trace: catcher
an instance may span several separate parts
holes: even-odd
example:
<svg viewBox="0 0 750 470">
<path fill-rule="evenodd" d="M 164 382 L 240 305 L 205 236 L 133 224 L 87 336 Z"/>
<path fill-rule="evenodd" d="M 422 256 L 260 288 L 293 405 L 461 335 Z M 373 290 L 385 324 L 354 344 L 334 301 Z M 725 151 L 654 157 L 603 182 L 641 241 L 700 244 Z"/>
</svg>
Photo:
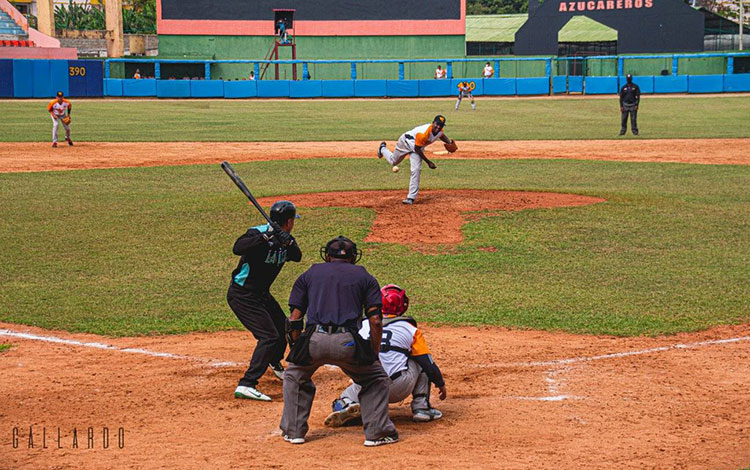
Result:
<svg viewBox="0 0 750 470">
<path fill-rule="evenodd" d="M 433 360 L 426 342 L 414 319 L 403 315 L 408 308 L 409 300 L 404 290 L 396 285 L 390 284 L 381 288 L 383 321 L 382 339 L 379 357 L 384 369 L 391 379 L 389 403 L 397 403 L 412 395 L 411 409 L 414 421 L 425 422 L 441 419 L 442 413 L 430 405 L 430 382 L 438 387 L 440 400 L 444 400 L 447 394 L 445 383 L 440 370 Z M 339 427 L 360 417 L 359 395 L 361 387 L 353 382 L 332 404 L 333 412 L 325 419 L 325 425 L 331 427 Z M 369 326 L 365 323 L 360 331 L 360 336 L 369 337 Z"/>
<path fill-rule="evenodd" d="M 410 205 L 414 203 L 418 195 L 422 161 L 426 163 L 430 169 L 435 169 L 436 165 L 425 156 L 423 149 L 438 139 L 443 141 L 448 152 L 454 152 L 458 149 L 456 143 L 444 134 L 445 116 L 439 115 L 434 118 L 433 122 L 419 126 L 401 135 L 395 146 L 394 153 L 387 148 L 386 142 L 381 142 L 377 154 L 378 158 L 384 158 L 394 167 L 399 164 L 408 154 L 410 161 L 411 173 L 408 196 L 402 202 Z"/>
<path fill-rule="evenodd" d="M 69 146 L 73 146 L 73 143 L 70 137 L 70 128 L 72 105 L 67 99 L 65 99 L 62 91 L 58 91 L 55 99 L 48 104 L 47 109 L 51 116 L 53 121 L 52 138 L 52 147 L 57 147 L 58 143 L 58 127 L 61 122 L 65 130 L 66 140 Z"/>
</svg>

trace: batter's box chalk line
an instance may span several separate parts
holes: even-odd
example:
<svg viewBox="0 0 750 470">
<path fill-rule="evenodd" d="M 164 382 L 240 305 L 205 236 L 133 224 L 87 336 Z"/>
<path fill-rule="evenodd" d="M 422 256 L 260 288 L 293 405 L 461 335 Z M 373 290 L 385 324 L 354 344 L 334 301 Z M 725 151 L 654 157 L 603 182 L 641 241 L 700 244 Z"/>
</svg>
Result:
<svg viewBox="0 0 750 470">
<path fill-rule="evenodd" d="M 725 339 L 710 340 L 692 343 L 678 344 L 633 351 L 629 351 L 592 356 L 578 357 L 545 361 L 539 361 L 507 363 L 474 364 L 475 368 L 514 368 L 523 367 L 527 368 L 544 367 L 550 368 L 545 372 L 545 379 L 549 396 L 533 397 L 509 397 L 510 399 L 519 400 L 554 402 L 568 400 L 582 400 L 587 397 L 559 394 L 559 388 L 565 383 L 561 376 L 570 370 L 570 365 L 608 359 L 613 359 L 668 351 L 680 349 L 692 349 L 704 346 L 717 345 L 750 341 L 750 336 L 745 336 Z"/>
<path fill-rule="evenodd" d="M 551 367 L 609 359 L 613 359 L 668 351 L 680 349 L 692 349 L 707 346 L 734 343 L 750 341 L 750 336 L 739 337 L 724 339 L 710 340 L 692 343 L 678 344 L 652 348 L 641 350 L 621 352 L 592 356 L 575 357 L 571 358 L 543 361 L 500 363 L 500 362 L 480 364 L 474 364 L 473 367 L 478 368 L 501 368 L 534 367 Z"/>
<path fill-rule="evenodd" d="M 153 357 L 183 360 L 200 363 L 213 367 L 221 368 L 228 367 L 238 367 L 244 365 L 239 363 L 231 361 L 223 361 L 170 353 L 153 351 L 141 348 L 125 348 L 108 344 L 96 342 L 85 342 L 57 337 L 18 332 L 6 329 L 0 329 L 0 336 L 4 336 L 29 340 L 60 344 L 119 352 L 143 355 Z M 334 369 L 338 369 L 338 367 L 329 365 L 325 368 Z"/>
<path fill-rule="evenodd" d="M 0 336 L 52 343 L 105 350 L 125 353 L 138 354 L 153 357 L 184 360 L 202 363 L 214 367 L 236 367 L 242 365 L 235 362 L 214 360 L 170 353 L 152 351 L 141 348 L 127 348 L 96 342 L 85 342 L 51 336 L 38 335 L 29 333 L 18 332 L 5 329 L 0 329 Z"/>
</svg>

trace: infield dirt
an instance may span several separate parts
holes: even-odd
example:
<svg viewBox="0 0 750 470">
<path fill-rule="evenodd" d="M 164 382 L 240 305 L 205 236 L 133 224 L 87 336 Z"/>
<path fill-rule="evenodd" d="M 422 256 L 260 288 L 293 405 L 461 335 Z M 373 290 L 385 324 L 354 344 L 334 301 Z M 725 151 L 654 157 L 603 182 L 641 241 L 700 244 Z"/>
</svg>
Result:
<svg viewBox="0 0 750 470">
<path fill-rule="evenodd" d="M 275 401 L 267 403 L 238 400 L 231 395 L 256 343 L 247 331 L 124 338 L 65 333 L 0 323 L 0 329 L 113 345 L 107 349 L 4 336 L 0 340 L 14 347 L 0 353 L 0 468 L 111 469 L 375 468 L 630 469 L 736 469 L 750 466 L 750 325 L 724 326 L 701 332 L 654 338 L 622 338 L 478 327 L 423 326 L 426 338 L 446 378 L 449 399 L 432 403 L 444 412 L 443 420 L 420 424 L 412 422 L 408 402 L 392 406 L 391 414 L 402 438 L 398 444 L 372 449 L 364 447 L 361 427 L 329 429 L 322 424 L 332 401 L 349 382 L 339 370 L 322 367 L 314 377 L 318 391 L 311 415 L 308 442 L 299 447 L 283 442 L 278 430 L 282 405 L 281 384 L 268 372 L 257 386 Z M 0 153 L 0 172 L 126 167 L 324 157 L 373 158 L 377 143 L 327 143 L 82 143 L 71 148 L 50 149 L 46 144 L 3 144 Z M 631 161 L 750 164 L 749 139 L 732 140 L 540 142 L 464 142 L 455 158 L 574 158 Z M 486 202 L 489 211 L 600 202 L 596 199 L 517 192 Z M 424 201 L 460 227 L 462 214 L 449 193 L 424 191 Z M 357 195 L 356 201 L 379 212 L 383 198 L 401 197 L 401 192 Z M 185 355 L 193 359 L 148 356 L 120 351 L 122 347 Z M 317 194 L 305 203 L 326 206 L 336 195 Z M 125 431 L 125 448 L 117 448 L 116 433 L 121 426 Z M 102 449 L 102 428 L 110 429 L 110 448 Z M 87 428 L 95 429 L 94 449 L 87 449 Z M 79 448 L 71 447 L 74 427 L 78 433 Z M 29 448 L 29 430 L 33 426 L 34 448 Z M 18 430 L 18 448 L 12 447 L 14 429 Z M 59 427 L 62 448 L 56 448 Z"/>
<path fill-rule="evenodd" d="M 166 143 L 144 142 L 113 143 L 91 142 L 77 142 L 74 147 L 51 148 L 49 143 L 3 143 L 0 147 L 0 172 L 38 171 L 218 163 L 222 161 L 241 162 L 314 158 L 375 158 L 379 142 L 197 142 L 170 142 Z M 571 159 L 635 162 L 662 162 L 716 164 L 750 164 L 750 139 L 674 139 L 652 140 L 630 138 L 621 140 L 557 141 L 460 141 L 458 153 L 448 155 L 436 154 L 436 161 L 443 159 Z M 433 145 L 427 151 L 438 152 L 444 151 L 442 145 Z"/>
<path fill-rule="evenodd" d="M 322 367 L 314 377 L 318 390 L 310 420 L 311 428 L 305 444 L 297 447 L 283 441 L 278 431 L 282 405 L 281 383 L 268 372 L 257 386 L 275 400 L 271 403 L 237 400 L 232 393 L 255 344 L 249 331 L 157 337 L 114 338 L 53 332 L 1 323 L 0 328 L 191 356 L 205 361 L 152 357 L 123 352 L 12 338 L 13 348 L 0 354 L 2 385 L 0 454 L 3 468 L 110 469 L 376 468 L 629 469 L 739 469 L 750 464 L 750 427 L 747 420 L 750 398 L 750 325 L 722 327 L 703 332 L 656 338 L 599 337 L 482 327 L 425 327 L 425 336 L 447 380 L 448 398 L 442 402 L 433 397 L 433 405 L 444 411 L 444 419 L 429 423 L 412 423 L 408 402 L 392 406 L 391 415 L 400 433 L 400 443 L 375 449 L 363 447 L 362 427 L 327 428 L 322 425 L 332 401 L 349 382 L 342 371 Z M 534 362 L 645 350 L 717 339 L 746 338 L 741 341 L 664 349 L 623 357 L 617 356 L 549 365 Z M 109 449 L 102 449 L 101 434 L 105 425 L 113 435 Z M 95 449 L 86 449 L 86 428 L 95 427 Z M 118 427 L 125 429 L 125 448 L 118 449 L 114 436 Z M 19 428 L 19 448 L 11 448 L 12 427 Z M 72 448 L 72 428 L 79 432 L 79 449 Z M 210 366 L 209 360 L 236 362 L 228 367 Z M 28 449 L 28 433 L 32 425 L 36 448 Z M 62 433 L 62 449 L 56 449 L 57 427 Z M 42 428 L 46 428 L 48 449 L 42 449 Z"/>
</svg>

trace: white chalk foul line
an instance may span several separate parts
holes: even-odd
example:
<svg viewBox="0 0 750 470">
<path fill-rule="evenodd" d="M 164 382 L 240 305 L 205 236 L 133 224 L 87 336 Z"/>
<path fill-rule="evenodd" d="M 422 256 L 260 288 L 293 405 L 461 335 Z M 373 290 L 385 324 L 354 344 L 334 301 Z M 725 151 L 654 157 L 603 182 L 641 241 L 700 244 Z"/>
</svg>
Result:
<svg viewBox="0 0 750 470">
<path fill-rule="evenodd" d="M 139 348 L 124 348 L 108 344 L 93 342 L 85 342 L 51 336 L 45 336 L 13 331 L 5 329 L 0 329 L 0 336 L 12 337 L 30 340 L 84 347 L 128 353 L 137 354 L 154 357 L 185 360 L 205 363 L 210 366 L 215 367 L 233 367 L 240 366 L 241 364 L 229 361 L 220 361 L 170 353 L 160 352 Z"/>
<path fill-rule="evenodd" d="M 545 367 L 562 365 L 624 357 L 641 355 L 678 349 L 689 349 L 703 346 L 750 341 L 750 336 L 745 336 L 725 339 L 710 340 L 692 343 L 680 344 L 651 348 L 643 350 L 632 351 L 613 353 L 594 356 L 569 358 L 546 361 L 539 361 L 508 363 L 498 363 L 476 364 L 473 367 L 482 368 L 505 367 Z"/>
</svg>

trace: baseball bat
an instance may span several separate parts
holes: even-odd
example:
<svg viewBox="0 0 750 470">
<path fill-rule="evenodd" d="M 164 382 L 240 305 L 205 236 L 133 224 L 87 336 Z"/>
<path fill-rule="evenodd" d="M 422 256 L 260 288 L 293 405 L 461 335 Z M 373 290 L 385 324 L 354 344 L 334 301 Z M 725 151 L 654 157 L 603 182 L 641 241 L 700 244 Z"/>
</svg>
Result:
<svg viewBox="0 0 750 470">
<path fill-rule="evenodd" d="M 270 224 L 274 223 L 272 221 L 261 205 L 260 205 L 242 180 L 231 165 L 227 161 L 221 162 L 221 167 L 235 184 L 257 209 L 260 213 L 267 221 Z"/>
</svg>

